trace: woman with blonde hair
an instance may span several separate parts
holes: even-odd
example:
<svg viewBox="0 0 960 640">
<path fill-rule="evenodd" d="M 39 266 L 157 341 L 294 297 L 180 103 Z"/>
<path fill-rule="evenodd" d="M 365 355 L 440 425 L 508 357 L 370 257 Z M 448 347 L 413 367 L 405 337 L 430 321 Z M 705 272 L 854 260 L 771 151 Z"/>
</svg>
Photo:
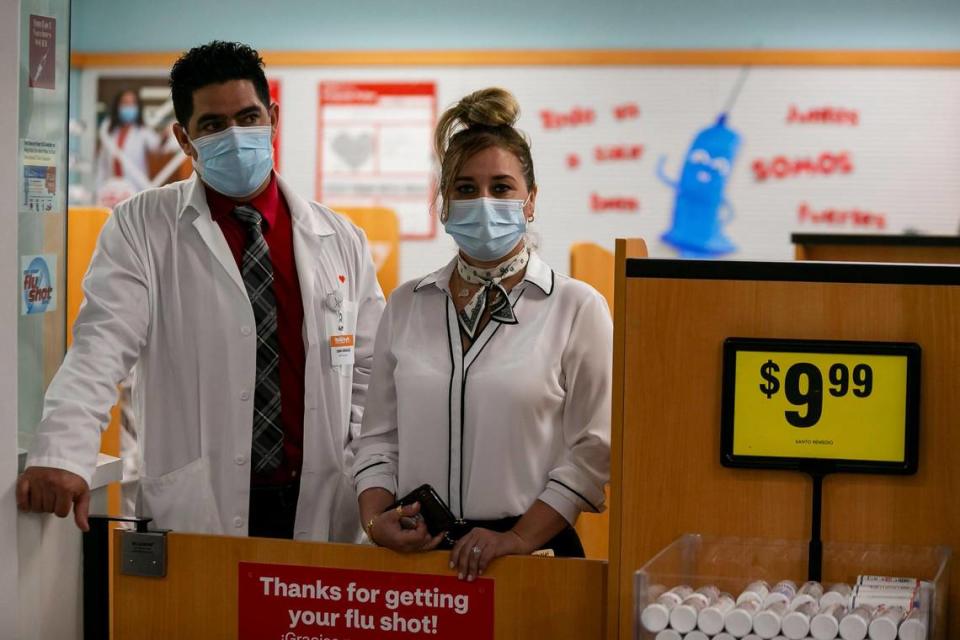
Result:
<svg viewBox="0 0 960 640">
<path fill-rule="evenodd" d="M 404 284 L 392 294 L 378 330 L 373 370 L 361 432 L 355 443 L 354 474 L 364 528 L 371 542 L 402 552 L 451 548 L 451 565 L 463 579 L 474 580 L 495 557 L 552 549 L 556 555 L 583 557 L 583 549 L 572 526 L 581 511 L 601 511 L 609 468 L 612 323 L 604 298 L 587 284 L 556 273 L 544 263 L 530 245 L 525 231 L 535 217 L 537 190 L 529 143 L 514 127 L 520 110 L 514 97 L 504 89 L 492 88 L 471 93 L 443 114 L 436 129 L 436 150 L 440 163 L 440 219 L 460 250 L 448 264 L 423 278 Z M 457 520 L 442 533 L 431 535 L 416 503 L 395 507 L 395 501 L 422 485 L 429 485 Z"/>
</svg>

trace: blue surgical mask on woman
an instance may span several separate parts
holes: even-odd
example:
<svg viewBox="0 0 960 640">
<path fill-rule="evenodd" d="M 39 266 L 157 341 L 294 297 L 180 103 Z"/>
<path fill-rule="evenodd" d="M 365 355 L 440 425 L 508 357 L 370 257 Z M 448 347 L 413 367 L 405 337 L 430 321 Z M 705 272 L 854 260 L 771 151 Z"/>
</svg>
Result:
<svg viewBox="0 0 960 640">
<path fill-rule="evenodd" d="M 120 105 L 117 112 L 119 121 L 124 124 L 133 124 L 138 120 L 140 111 L 136 105 Z"/>
<path fill-rule="evenodd" d="M 520 242 L 526 229 L 526 219 L 524 213 L 525 200 L 501 199 L 481 197 L 467 200 L 453 200 L 449 202 L 448 217 L 444 226 L 447 233 L 451 235 L 461 250 L 468 256 L 481 261 L 492 261 L 504 257 Z"/>
<path fill-rule="evenodd" d="M 266 126 L 231 127 L 219 132 L 194 139 L 192 143 L 198 154 L 198 158 L 194 162 L 196 169 L 205 183 L 218 192 L 231 198 L 242 198 L 253 194 L 263 183 L 269 175 L 273 167 L 272 144 L 272 127 Z"/>
</svg>

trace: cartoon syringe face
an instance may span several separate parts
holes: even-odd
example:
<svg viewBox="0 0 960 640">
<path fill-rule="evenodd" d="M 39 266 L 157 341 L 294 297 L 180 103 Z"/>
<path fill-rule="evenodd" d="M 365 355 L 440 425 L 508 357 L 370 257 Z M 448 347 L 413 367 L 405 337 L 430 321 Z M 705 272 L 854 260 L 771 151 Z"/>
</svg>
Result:
<svg viewBox="0 0 960 640">
<path fill-rule="evenodd" d="M 663 182 L 675 190 L 675 200 L 672 226 L 662 237 L 663 241 L 678 249 L 682 257 L 706 257 L 717 256 L 736 251 L 736 246 L 723 234 L 723 228 L 733 217 L 733 209 L 723 194 L 740 144 L 740 136 L 726 126 L 726 114 L 720 114 L 716 123 L 700 131 L 692 143 L 686 157 L 679 181 L 671 180 L 664 171 L 665 157 L 661 157 L 657 167 L 658 175 Z M 721 218 L 721 209 L 725 210 L 725 216 Z"/>
</svg>

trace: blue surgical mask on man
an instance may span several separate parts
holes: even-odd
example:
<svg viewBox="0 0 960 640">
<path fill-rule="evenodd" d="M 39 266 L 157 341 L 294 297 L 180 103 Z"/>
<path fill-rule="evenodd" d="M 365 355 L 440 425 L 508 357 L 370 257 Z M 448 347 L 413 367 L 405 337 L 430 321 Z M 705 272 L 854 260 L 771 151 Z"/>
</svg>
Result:
<svg viewBox="0 0 960 640">
<path fill-rule="evenodd" d="M 117 114 L 119 121 L 123 124 L 133 124 L 138 120 L 140 111 L 136 105 L 122 105 L 118 107 Z"/>
<path fill-rule="evenodd" d="M 445 223 L 445 231 L 451 235 L 461 250 L 468 256 L 481 261 L 494 261 L 507 255 L 521 240 L 526 230 L 526 220 L 523 209 L 527 201 L 520 200 L 481 197 L 467 200 L 453 200 L 449 202 L 448 217 Z"/>
<path fill-rule="evenodd" d="M 230 127 L 222 131 L 197 138 L 191 141 L 198 154 L 198 158 L 194 162 L 197 171 L 205 183 L 218 192 L 231 198 L 243 198 L 252 194 L 265 182 L 273 167 L 272 142 L 272 127 L 264 126 Z"/>
</svg>

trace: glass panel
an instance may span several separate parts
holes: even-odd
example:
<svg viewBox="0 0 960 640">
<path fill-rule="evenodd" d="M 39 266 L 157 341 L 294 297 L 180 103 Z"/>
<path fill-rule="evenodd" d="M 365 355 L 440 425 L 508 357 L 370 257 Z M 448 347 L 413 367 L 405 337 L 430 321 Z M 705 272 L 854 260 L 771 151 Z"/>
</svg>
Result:
<svg viewBox="0 0 960 640">
<path fill-rule="evenodd" d="M 19 102 L 18 208 L 18 237 L 21 299 L 18 328 L 19 354 L 19 420 L 20 446 L 27 446 L 41 415 L 43 395 L 63 356 L 65 348 L 65 229 L 67 180 L 70 0 L 22 0 Z"/>
</svg>

